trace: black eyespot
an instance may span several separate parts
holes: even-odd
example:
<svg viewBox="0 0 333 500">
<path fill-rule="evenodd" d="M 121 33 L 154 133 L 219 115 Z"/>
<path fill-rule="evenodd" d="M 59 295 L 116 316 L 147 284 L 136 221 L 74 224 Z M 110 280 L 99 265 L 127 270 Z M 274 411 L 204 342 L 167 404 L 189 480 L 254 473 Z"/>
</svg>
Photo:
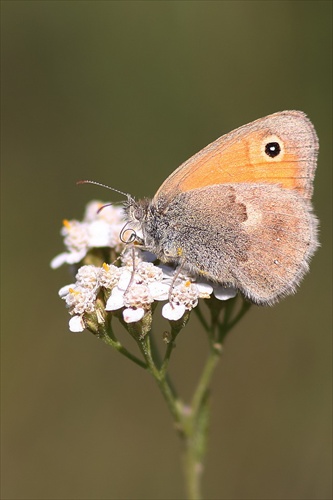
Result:
<svg viewBox="0 0 333 500">
<path fill-rule="evenodd" d="M 270 142 L 266 144 L 265 148 L 265 152 L 269 157 L 273 158 L 279 155 L 281 151 L 281 148 L 278 142 Z"/>
</svg>

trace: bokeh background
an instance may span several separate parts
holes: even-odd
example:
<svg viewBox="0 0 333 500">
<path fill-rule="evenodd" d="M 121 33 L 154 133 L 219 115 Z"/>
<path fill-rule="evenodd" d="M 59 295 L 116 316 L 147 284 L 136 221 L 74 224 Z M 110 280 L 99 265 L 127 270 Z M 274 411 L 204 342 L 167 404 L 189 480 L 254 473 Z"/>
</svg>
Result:
<svg viewBox="0 0 333 500">
<path fill-rule="evenodd" d="M 76 180 L 88 178 L 103 182 L 140 197 L 151 195 L 175 167 L 214 139 L 236 127 L 270 113 L 287 109 L 303 109 L 315 124 L 320 140 L 320 154 L 315 186 L 314 205 L 321 222 L 321 246 L 298 293 L 273 308 L 254 307 L 226 340 L 222 361 L 214 379 L 209 450 L 204 481 L 205 499 L 332 499 L 331 482 L 331 366 L 331 275 L 332 3 L 328 1 L 23 1 L 2 1 L 2 365 L 2 499 L 184 499 L 179 442 L 161 395 L 148 375 L 88 333 L 68 333 L 68 314 L 56 291 L 72 280 L 66 267 L 52 272 L 48 262 L 63 249 L 60 232 L 62 218 L 81 218 L 86 203 L 92 199 L 110 200 L 110 193 L 94 186 L 75 186 Z M 206 346 L 203 333 L 194 318 L 178 340 L 172 363 L 172 375 L 183 397 L 189 398 L 203 363 Z M 154 335 L 160 337 L 166 325 L 158 320 Z"/>
</svg>

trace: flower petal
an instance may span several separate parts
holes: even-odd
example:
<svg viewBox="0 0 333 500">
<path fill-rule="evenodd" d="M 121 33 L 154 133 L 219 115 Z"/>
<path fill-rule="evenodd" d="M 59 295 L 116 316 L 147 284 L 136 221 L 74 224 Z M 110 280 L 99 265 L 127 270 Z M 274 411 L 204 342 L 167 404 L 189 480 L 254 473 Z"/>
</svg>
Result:
<svg viewBox="0 0 333 500">
<path fill-rule="evenodd" d="M 91 222 L 89 226 L 89 247 L 105 247 L 109 245 L 109 233 L 110 225 L 105 222 L 106 221 L 100 220 L 96 220 Z"/>
<path fill-rule="evenodd" d="M 69 322 L 69 327 L 70 331 L 76 333 L 84 331 L 85 327 L 84 320 L 83 322 L 83 317 L 78 315 L 76 315 L 72 317 Z"/>
<path fill-rule="evenodd" d="M 213 287 L 211 284 L 202 282 L 195 282 L 196 285 L 200 294 L 207 295 L 211 295 L 213 291 Z"/>
<path fill-rule="evenodd" d="M 58 294 L 61 298 L 65 298 L 68 294 L 71 288 L 73 289 L 75 288 L 75 284 L 71 284 L 69 285 L 64 286 L 59 290 Z"/>
<path fill-rule="evenodd" d="M 179 320 L 184 314 L 186 309 L 184 304 L 176 305 L 169 302 L 168 303 L 164 305 L 162 309 L 162 313 L 163 317 L 169 320 L 174 320 L 172 321 Z"/>
<path fill-rule="evenodd" d="M 132 276 L 132 272 L 124 268 L 119 279 L 117 287 L 121 290 L 124 291 L 126 291 L 130 282 Z"/>
<path fill-rule="evenodd" d="M 69 254 L 67 252 L 63 252 L 52 259 L 50 263 L 50 267 L 53 269 L 55 269 L 67 262 L 67 258 Z"/>
<path fill-rule="evenodd" d="M 79 251 L 68 252 L 64 252 L 60 254 L 53 259 L 52 260 L 50 264 L 51 268 L 55 269 L 59 267 L 64 263 L 71 264 L 77 263 L 81 261 L 85 256 L 87 252 L 88 251 L 84 248 Z"/>
<path fill-rule="evenodd" d="M 105 310 L 110 311 L 117 310 L 123 307 L 124 307 L 124 291 L 120 290 L 116 287 L 112 290 L 112 291 L 111 295 L 107 301 L 105 308 Z"/>
<path fill-rule="evenodd" d="M 214 296 L 219 300 L 227 300 L 236 296 L 237 295 L 237 291 L 238 290 L 233 287 L 224 287 L 220 285 L 221 286 L 214 287 Z"/>
<path fill-rule="evenodd" d="M 142 308 L 135 308 L 137 309 L 129 308 L 125 308 L 123 312 L 123 317 L 125 322 L 127 323 L 131 323 L 139 321 L 143 318 L 144 314 L 144 309 Z"/>
<path fill-rule="evenodd" d="M 148 285 L 149 291 L 154 300 L 158 300 L 160 301 L 167 300 L 169 295 L 170 289 L 170 285 L 165 283 L 159 282 L 153 282 Z"/>
</svg>

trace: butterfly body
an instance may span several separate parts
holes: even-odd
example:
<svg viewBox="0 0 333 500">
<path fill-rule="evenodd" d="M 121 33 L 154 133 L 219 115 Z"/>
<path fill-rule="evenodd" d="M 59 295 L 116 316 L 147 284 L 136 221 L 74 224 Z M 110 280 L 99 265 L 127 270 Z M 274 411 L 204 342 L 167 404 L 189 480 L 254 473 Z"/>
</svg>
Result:
<svg viewBox="0 0 333 500">
<path fill-rule="evenodd" d="M 302 112 L 291 111 L 274 114 L 245 126 L 220 138 L 179 167 L 162 185 L 152 200 L 134 201 L 132 198 L 127 209 L 128 220 L 142 230 L 144 247 L 156 254 L 161 261 L 174 263 L 196 274 L 223 285 L 236 287 L 250 300 L 261 305 L 274 304 L 280 297 L 293 293 L 308 269 L 308 263 L 318 245 L 317 236 L 317 220 L 312 211 L 310 199 L 318 145 L 317 138 L 311 123 Z"/>
</svg>

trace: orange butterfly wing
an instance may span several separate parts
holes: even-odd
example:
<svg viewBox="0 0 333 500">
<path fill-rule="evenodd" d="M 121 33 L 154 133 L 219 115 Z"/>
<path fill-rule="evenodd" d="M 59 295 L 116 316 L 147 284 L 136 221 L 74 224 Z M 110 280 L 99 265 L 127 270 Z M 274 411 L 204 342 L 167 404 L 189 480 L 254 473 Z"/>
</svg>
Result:
<svg viewBox="0 0 333 500">
<path fill-rule="evenodd" d="M 312 193 L 312 187 L 318 147 L 318 139 L 313 126 L 304 113 L 297 111 L 285 111 L 270 115 L 239 128 L 221 137 L 209 145 L 185 162 L 168 177 L 156 193 L 155 200 L 161 197 L 167 200 L 173 198 L 177 193 L 197 189 L 215 184 L 262 183 L 277 184 L 286 189 L 296 190 L 305 198 L 310 198 Z M 271 143 L 278 143 L 281 150 L 277 157 L 270 157 L 265 150 L 267 145 Z"/>
</svg>

